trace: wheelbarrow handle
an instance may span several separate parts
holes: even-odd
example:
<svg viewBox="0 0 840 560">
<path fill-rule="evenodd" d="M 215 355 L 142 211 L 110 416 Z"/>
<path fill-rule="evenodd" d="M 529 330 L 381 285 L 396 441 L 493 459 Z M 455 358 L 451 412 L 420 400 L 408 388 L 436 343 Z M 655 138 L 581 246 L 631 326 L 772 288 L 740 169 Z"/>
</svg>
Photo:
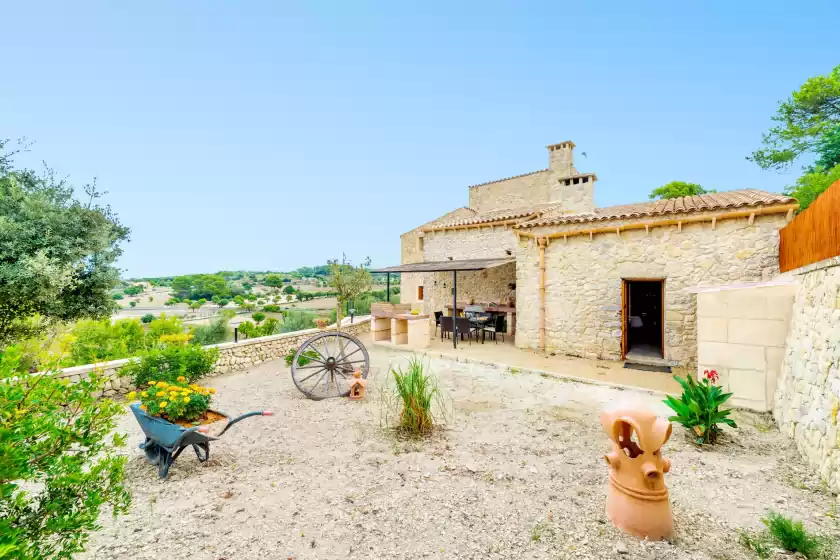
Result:
<svg viewBox="0 0 840 560">
<path fill-rule="evenodd" d="M 265 411 L 254 411 L 243 414 L 231 420 L 225 427 L 218 435 L 217 437 L 220 437 L 229 429 L 235 424 L 247 418 L 254 416 L 273 416 L 275 412 L 267 410 Z"/>
</svg>

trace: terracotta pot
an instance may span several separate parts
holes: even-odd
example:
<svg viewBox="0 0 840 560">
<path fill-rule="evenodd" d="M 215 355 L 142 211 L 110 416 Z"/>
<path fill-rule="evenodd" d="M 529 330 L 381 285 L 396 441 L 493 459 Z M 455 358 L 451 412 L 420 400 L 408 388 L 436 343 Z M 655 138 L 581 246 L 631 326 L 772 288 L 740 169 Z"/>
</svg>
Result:
<svg viewBox="0 0 840 560">
<path fill-rule="evenodd" d="M 673 535 L 673 521 L 668 492 L 663 475 L 670 470 L 670 460 L 662 457 L 661 448 L 670 438 L 672 427 L 669 421 L 650 412 L 633 410 L 606 411 L 601 417 L 601 424 L 613 442 L 613 450 L 604 456 L 610 471 L 606 510 L 609 518 L 615 526 L 634 536 L 651 540 L 667 539 Z"/>
</svg>

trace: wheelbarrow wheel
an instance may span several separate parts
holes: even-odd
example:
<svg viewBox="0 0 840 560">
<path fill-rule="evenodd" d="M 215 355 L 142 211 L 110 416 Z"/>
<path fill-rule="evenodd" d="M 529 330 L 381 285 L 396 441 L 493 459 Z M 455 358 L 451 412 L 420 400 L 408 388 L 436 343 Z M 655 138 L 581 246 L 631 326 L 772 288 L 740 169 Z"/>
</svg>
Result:
<svg viewBox="0 0 840 560">
<path fill-rule="evenodd" d="M 173 458 L 173 454 L 162 448 L 160 450 L 158 465 L 158 473 L 160 478 L 163 479 L 167 478 L 169 469 L 174 459 Z"/>
<path fill-rule="evenodd" d="M 363 378 L 367 378 L 370 362 L 366 347 L 356 338 L 344 332 L 323 332 L 309 339 L 299 348 L 293 360 L 291 369 L 293 381 L 298 389 L 310 399 L 319 400 L 327 398 L 348 396 L 354 370 L 360 370 Z"/>
<path fill-rule="evenodd" d="M 138 447 L 144 450 L 146 458 L 148 463 L 155 465 L 157 465 L 159 461 L 161 448 L 155 443 L 150 439 L 147 438 L 145 442 Z"/>
</svg>

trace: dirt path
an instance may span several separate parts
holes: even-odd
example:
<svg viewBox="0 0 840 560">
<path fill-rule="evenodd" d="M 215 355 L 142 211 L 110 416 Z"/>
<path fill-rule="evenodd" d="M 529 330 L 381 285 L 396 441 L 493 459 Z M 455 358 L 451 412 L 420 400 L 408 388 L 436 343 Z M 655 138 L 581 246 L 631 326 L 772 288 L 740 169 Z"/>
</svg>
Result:
<svg viewBox="0 0 840 560">
<path fill-rule="evenodd" d="M 283 362 L 265 364 L 256 370 L 214 378 L 207 383 L 218 388 L 218 408 L 233 414 L 260 408 L 275 409 L 277 416 L 247 420 L 213 445 L 211 460 L 202 466 L 187 452 L 174 464 L 168 481 L 162 483 L 135 446 L 141 438 L 133 418 L 125 417 L 120 426 L 130 434 L 128 478 L 135 498 L 131 513 L 114 521 L 109 516 L 82 559 L 206 559 L 211 560 L 381 558 L 448 558 L 469 559 L 552 558 L 733 559 L 753 557 L 738 544 L 737 528 L 759 528 L 761 518 L 770 508 L 804 520 L 808 527 L 822 532 L 837 531 L 837 523 L 828 516 L 837 505 L 832 497 L 819 492 L 814 478 L 802 465 L 793 446 L 760 415 L 739 415 L 741 425 L 734 442 L 700 452 L 687 442 L 678 426 L 664 453 L 674 461 L 667 482 L 671 489 L 677 536 L 673 543 L 642 543 L 613 529 L 603 513 L 607 471 L 601 456 L 610 448 L 597 420 L 602 409 L 623 405 L 640 405 L 667 413 L 658 396 L 569 382 L 533 375 L 515 375 L 479 365 L 433 360 L 430 365 L 440 379 L 451 415 L 448 429 L 433 440 L 422 444 L 398 441 L 379 426 L 383 413 L 378 391 L 386 382 L 389 365 L 407 359 L 405 353 L 373 348 L 370 399 L 360 403 L 343 400 L 309 401 L 296 391 Z"/>
</svg>

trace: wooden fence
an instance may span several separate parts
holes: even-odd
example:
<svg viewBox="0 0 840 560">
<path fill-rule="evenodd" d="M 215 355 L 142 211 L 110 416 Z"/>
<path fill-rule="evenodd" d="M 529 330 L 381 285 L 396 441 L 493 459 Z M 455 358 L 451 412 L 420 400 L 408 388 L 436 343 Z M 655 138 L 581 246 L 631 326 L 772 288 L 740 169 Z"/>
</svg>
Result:
<svg viewBox="0 0 840 560">
<path fill-rule="evenodd" d="M 780 231 L 780 242 L 779 255 L 781 272 L 785 272 L 840 255 L 840 180 L 821 194 L 807 209 L 799 214 L 793 221 Z"/>
</svg>

